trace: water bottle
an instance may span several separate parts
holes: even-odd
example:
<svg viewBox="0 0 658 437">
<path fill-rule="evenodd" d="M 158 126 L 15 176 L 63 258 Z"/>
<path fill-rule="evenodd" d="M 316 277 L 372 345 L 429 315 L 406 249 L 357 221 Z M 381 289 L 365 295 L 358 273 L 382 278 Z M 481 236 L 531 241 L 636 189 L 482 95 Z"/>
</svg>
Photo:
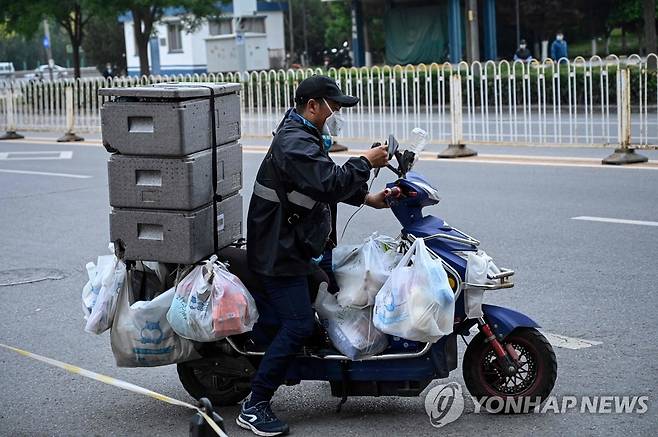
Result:
<svg viewBox="0 0 658 437">
<path fill-rule="evenodd" d="M 96 274 L 96 265 L 92 262 L 88 262 L 85 267 L 86 267 L 87 272 L 89 281 L 93 281 L 94 278 Z"/>
<path fill-rule="evenodd" d="M 408 150 L 415 154 L 414 163 L 418 160 L 421 153 L 428 142 L 429 136 L 427 132 L 419 127 L 415 127 L 412 131 L 410 136 L 411 144 Z"/>
<path fill-rule="evenodd" d="M 90 262 L 85 265 L 89 280 L 85 285 L 83 289 L 82 296 L 83 304 L 87 311 L 91 313 L 91 310 L 95 304 L 98 294 L 100 290 L 100 284 L 95 283 L 96 276 L 96 265 L 92 262 Z"/>
<path fill-rule="evenodd" d="M 411 140 L 411 145 L 408 149 L 417 155 L 418 155 L 422 152 L 428 141 L 429 137 L 428 133 L 424 130 L 416 126 L 412 131 L 410 136 Z"/>
</svg>

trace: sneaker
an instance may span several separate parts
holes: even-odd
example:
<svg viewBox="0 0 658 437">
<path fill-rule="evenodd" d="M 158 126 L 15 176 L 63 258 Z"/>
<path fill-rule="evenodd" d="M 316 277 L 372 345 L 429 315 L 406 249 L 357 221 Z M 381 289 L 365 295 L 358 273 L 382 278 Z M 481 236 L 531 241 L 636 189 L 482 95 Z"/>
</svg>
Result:
<svg viewBox="0 0 658 437">
<path fill-rule="evenodd" d="M 251 430 L 255 435 L 268 437 L 283 435 L 289 433 L 289 428 L 287 424 L 278 419 L 272 411 L 268 401 L 262 401 L 251 407 L 247 407 L 249 401 L 245 401 L 242 405 L 240 414 L 236 420 L 237 425 L 243 428 Z"/>
</svg>

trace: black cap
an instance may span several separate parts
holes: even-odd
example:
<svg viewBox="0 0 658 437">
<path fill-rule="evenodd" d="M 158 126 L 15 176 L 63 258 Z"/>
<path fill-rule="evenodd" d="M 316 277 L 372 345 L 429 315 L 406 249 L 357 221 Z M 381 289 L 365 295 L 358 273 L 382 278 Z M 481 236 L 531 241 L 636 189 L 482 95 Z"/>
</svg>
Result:
<svg viewBox="0 0 658 437">
<path fill-rule="evenodd" d="M 321 75 L 314 75 L 305 79 L 300 83 L 295 92 L 295 102 L 298 104 L 303 104 L 312 99 L 328 98 L 344 107 L 351 107 L 355 105 L 360 101 L 358 97 L 345 95 L 338 87 L 335 81 L 329 77 Z"/>
</svg>

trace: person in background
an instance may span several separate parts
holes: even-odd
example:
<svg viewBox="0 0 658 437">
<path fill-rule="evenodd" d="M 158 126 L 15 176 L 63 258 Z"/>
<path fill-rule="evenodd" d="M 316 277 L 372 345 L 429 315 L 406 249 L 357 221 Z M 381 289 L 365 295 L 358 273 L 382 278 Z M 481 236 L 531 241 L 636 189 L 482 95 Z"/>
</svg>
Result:
<svg viewBox="0 0 658 437">
<path fill-rule="evenodd" d="M 102 74 L 105 79 L 112 78 L 110 77 L 114 76 L 114 72 L 112 66 L 112 64 L 108 62 L 105 67 L 105 68 Z"/>
<path fill-rule="evenodd" d="M 514 61 L 518 61 L 529 62 L 533 60 L 531 52 L 527 49 L 526 41 L 522 38 L 520 41 L 519 47 L 515 53 L 513 59 Z"/>
<path fill-rule="evenodd" d="M 556 39 L 552 42 L 551 47 L 551 57 L 556 63 L 562 58 L 568 58 L 568 48 L 566 40 L 564 40 L 564 36 L 562 32 L 557 32 Z"/>
</svg>

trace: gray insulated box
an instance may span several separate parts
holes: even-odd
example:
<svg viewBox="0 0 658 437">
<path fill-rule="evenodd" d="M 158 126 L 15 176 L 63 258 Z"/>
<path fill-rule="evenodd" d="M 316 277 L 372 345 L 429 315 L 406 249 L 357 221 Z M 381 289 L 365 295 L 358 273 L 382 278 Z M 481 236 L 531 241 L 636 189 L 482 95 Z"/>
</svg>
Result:
<svg viewBox="0 0 658 437">
<path fill-rule="evenodd" d="M 208 149 L 182 158 L 166 157 L 146 157 L 115 154 L 111 155 L 108 164 L 109 196 L 111 206 L 125 208 L 167 209 L 178 210 L 193 210 L 211 202 L 212 198 L 212 150 Z M 238 192 L 242 187 L 242 147 L 237 141 L 217 147 L 217 194 L 223 198 Z"/>
<path fill-rule="evenodd" d="M 213 251 L 212 224 L 212 205 L 209 204 L 193 211 L 169 211 L 114 208 L 110 214 L 110 241 L 122 240 L 125 247 L 125 259 L 132 260 L 154 261 L 181 264 L 191 264 L 208 257 Z M 217 224 L 218 244 L 219 248 L 225 247 L 242 237 L 242 196 L 238 194 L 230 197 L 217 204 L 218 219 Z"/>
<path fill-rule="evenodd" d="M 115 150 L 122 154 L 135 155 L 182 156 L 211 148 L 210 89 L 201 86 L 197 83 L 165 83 L 139 87 L 115 88 L 104 88 L 99 90 L 99 95 L 115 97 L 114 101 L 105 103 L 101 110 L 101 125 L 103 142 L 106 148 Z M 203 84 L 212 87 L 215 93 L 216 144 L 219 145 L 238 140 L 241 136 L 240 121 L 240 85 L 231 83 L 217 84 Z"/>
</svg>

